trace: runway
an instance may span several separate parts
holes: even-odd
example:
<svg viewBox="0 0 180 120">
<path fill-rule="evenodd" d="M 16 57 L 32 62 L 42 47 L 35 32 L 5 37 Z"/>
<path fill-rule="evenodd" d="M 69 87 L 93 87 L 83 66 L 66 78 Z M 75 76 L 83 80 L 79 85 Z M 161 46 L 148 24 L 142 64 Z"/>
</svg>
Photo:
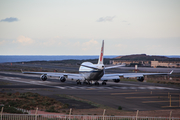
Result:
<svg viewBox="0 0 180 120">
<path fill-rule="evenodd" d="M 150 83 L 142 82 L 144 83 L 138 82 L 121 82 L 119 83 L 109 82 L 108 81 L 106 86 L 102 85 L 97 86 L 95 85 L 77 85 L 75 81 L 67 81 L 63 83 L 59 81 L 59 80 L 55 78 L 51 78 L 46 81 L 41 81 L 38 75 L 31 75 L 19 73 L 11 72 L 0 72 L 0 85 L 1 91 L 22 92 L 35 92 L 40 94 L 43 95 L 49 96 L 58 99 L 57 94 L 62 95 L 66 94 L 67 95 L 71 95 L 80 98 L 88 100 L 99 104 L 117 109 L 120 105 L 124 110 L 149 110 L 172 109 L 177 109 L 179 105 L 179 100 L 180 88 L 176 86 L 171 85 L 159 84 Z M 172 106 L 169 106 L 169 95 L 173 96 L 172 97 Z M 67 103 L 70 104 L 72 103 Z"/>
</svg>

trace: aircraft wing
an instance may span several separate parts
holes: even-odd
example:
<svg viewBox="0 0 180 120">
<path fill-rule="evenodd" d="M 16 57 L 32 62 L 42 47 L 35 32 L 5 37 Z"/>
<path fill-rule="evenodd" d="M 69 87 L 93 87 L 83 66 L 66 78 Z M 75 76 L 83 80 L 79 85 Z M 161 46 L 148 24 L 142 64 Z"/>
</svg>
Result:
<svg viewBox="0 0 180 120">
<path fill-rule="evenodd" d="M 20 71 L 24 74 L 34 74 L 41 75 L 45 75 L 49 77 L 59 77 L 66 76 L 67 78 L 77 80 L 75 79 L 79 80 L 77 79 L 82 80 L 83 78 L 81 74 L 64 73 L 52 72 L 32 72 L 22 71 L 22 70 Z"/>
<path fill-rule="evenodd" d="M 126 73 L 112 74 L 104 74 L 104 76 L 100 79 L 102 80 L 115 79 L 117 79 L 119 77 L 129 78 L 130 77 L 144 77 L 146 75 L 169 75 L 173 73 L 173 69 L 170 73 Z"/>
</svg>

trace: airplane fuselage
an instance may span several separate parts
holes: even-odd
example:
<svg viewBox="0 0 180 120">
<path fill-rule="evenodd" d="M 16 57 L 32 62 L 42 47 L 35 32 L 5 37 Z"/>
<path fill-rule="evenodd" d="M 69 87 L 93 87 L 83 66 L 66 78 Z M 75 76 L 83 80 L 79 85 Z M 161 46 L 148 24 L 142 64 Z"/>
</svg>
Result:
<svg viewBox="0 0 180 120">
<path fill-rule="evenodd" d="M 102 76 L 103 76 L 105 72 L 104 68 L 104 64 L 93 64 L 89 62 L 86 62 L 82 63 L 79 69 L 79 73 L 84 77 L 84 81 L 85 80 L 91 81 L 90 80 L 96 81 L 100 80 Z M 88 67 L 84 67 L 87 66 L 85 65 L 95 67 L 99 69 L 93 69 Z"/>
</svg>

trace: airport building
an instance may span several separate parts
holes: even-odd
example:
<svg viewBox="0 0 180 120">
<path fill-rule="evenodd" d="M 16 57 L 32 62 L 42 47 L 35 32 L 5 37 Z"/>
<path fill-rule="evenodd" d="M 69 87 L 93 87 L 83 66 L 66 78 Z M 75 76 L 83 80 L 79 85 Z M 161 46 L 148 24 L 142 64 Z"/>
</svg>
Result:
<svg viewBox="0 0 180 120">
<path fill-rule="evenodd" d="M 134 61 L 128 60 L 130 61 L 126 60 L 112 60 L 111 59 L 110 64 L 116 65 L 124 63 L 128 66 L 135 65 L 148 66 L 150 66 L 150 61 Z"/>
<path fill-rule="evenodd" d="M 140 66 L 155 67 L 153 68 L 160 67 L 180 67 L 180 61 L 132 61 L 128 60 L 130 61 L 124 60 L 112 60 L 111 59 L 110 64 L 116 65 L 124 63 L 127 65 L 125 66 L 131 66 L 136 65 Z"/>
<path fill-rule="evenodd" d="M 170 61 L 171 62 L 167 61 L 151 61 L 151 67 L 155 67 L 153 68 L 160 67 L 180 67 L 180 62 Z"/>
</svg>

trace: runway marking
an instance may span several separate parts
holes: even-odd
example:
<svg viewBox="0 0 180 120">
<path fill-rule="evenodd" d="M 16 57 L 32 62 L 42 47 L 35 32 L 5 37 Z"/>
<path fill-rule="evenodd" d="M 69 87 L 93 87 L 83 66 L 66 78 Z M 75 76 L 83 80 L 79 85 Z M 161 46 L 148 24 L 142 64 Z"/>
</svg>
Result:
<svg viewBox="0 0 180 120">
<path fill-rule="evenodd" d="M 148 93 L 146 92 L 133 92 L 129 93 L 111 93 L 111 95 L 115 95 L 128 94 L 137 94 Z"/>
<path fill-rule="evenodd" d="M 10 77 L 3 77 L 0 79 L 8 80 L 9 81 L 18 82 L 30 84 L 38 85 L 50 87 L 55 87 L 53 86 L 47 85 L 36 83 L 38 82 L 28 81 L 23 81 L 12 79 L 14 80 L 10 79 L 8 78 Z M 57 87 L 59 87 L 58 85 Z"/>
<path fill-rule="evenodd" d="M 160 103 L 164 102 L 168 102 L 169 104 L 169 100 L 167 101 L 144 101 L 141 103 L 157 103 L 162 102 Z M 171 100 L 171 102 L 179 102 L 179 100 Z"/>
<path fill-rule="evenodd" d="M 85 89 L 88 90 L 96 90 L 93 88 L 87 88 L 89 89 Z"/>
<path fill-rule="evenodd" d="M 22 78 L 14 77 L 4 77 L 1 79 L 7 79 L 5 80 L 12 79 L 10 80 L 15 79 L 20 79 Z"/>
<path fill-rule="evenodd" d="M 57 86 L 53 86 L 56 88 L 65 89 L 64 87 Z"/>
<path fill-rule="evenodd" d="M 124 97 L 127 99 L 136 99 L 149 98 L 168 98 L 168 96 L 147 96 L 145 97 Z M 178 97 L 170 97 L 173 98 L 180 98 Z"/>
<path fill-rule="evenodd" d="M 180 108 L 180 106 L 162 106 L 160 107 L 164 108 L 168 107 L 166 108 L 178 107 Z"/>
<path fill-rule="evenodd" d="M 105 86 L 57 86 L 59 83 L 59 85 L 63 83 L 56 82 L 46 81 L 41 81 L 29 80 L 28 78 L 28 80 L 17 77 L 8 77 L 0 76 L 0 79 L 5 80 L 16 82 L 24 83 L 29 84 L 39 85 L 43 86 L 56 88 L 61 89 L 76 89 L 83 90 L 81 89 L 86 90 L 106 90 L 117 89 L 130 90 L 134 89 L 136 90 L 141 89 L 139 90 L 146 89 L 152 89 L 150 90 L 154 89 L 157 90 L 157 89 L 161 90 L 165 89 L 172 90 L 180 90 L 175 88 L 161 87 L 153 86 L 137 87 L 138 86 L 129 87 L 131 86 L 127 87 L 123 87 L 111 86 L 113 87 Z M 126 94 L 138 94 L 138 92 L 133 92 L 135 93 L 113 93 L 110 95 Z M 128 85 L 130 85 L 129 83 Z"/>
<path fill-rule="evenodd" d="M 139 84 L 131 84 L 131 83 L 122 83 L 121 82 L 117 84 L 120 84 L 120 85 L 139 86 Z M 111 84 L 116 84 L 116 83 L 111 83 Z M 109 82 L 110 83 L 110 82 Z"/>
</svg>

